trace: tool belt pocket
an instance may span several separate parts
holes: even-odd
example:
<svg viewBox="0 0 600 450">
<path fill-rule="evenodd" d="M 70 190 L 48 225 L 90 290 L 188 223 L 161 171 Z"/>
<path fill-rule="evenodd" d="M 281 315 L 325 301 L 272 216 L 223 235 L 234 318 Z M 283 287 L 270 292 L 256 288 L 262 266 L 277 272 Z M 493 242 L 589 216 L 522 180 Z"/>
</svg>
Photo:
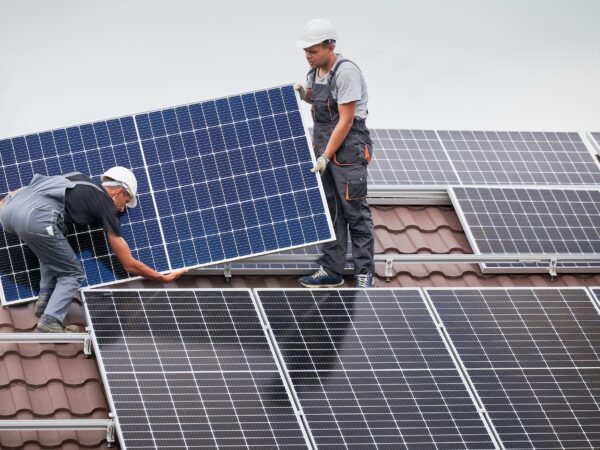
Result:
<svg viewBox="0 0 600 450">
<path fill-rule="evenodd" d="M 361 200 L 367 197 L 368 192 L 367 183 L 367 173 L 366 166 L 355 166 L 348 170 L 346 182 L 346 192 L 345 199 L 348 201 Z"/>
<path fill-rule="evenodd" d="M 353 165 L 357 164 L 368 165 L 371 160 L 372 154 L 372 144 L 369 142 L 365 142 L 361 140 L 353 139 L 347 139 L 334 155 L 334 162 L 339 165 Z"/>
</svg>

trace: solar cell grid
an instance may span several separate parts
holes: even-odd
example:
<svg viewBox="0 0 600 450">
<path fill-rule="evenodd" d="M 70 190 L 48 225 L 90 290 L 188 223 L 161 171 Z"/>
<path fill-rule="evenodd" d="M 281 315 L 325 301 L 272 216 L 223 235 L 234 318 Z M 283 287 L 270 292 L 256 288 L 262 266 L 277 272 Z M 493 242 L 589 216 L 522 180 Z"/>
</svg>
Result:
<svg viewBox="0 0 600 450">
<path fill-rule="evenodd" d="M 256 293 L 264 311 L 312 434 L 318 447 L 330 448 L 494 448 L 488 432 L 438 331 L 418 290 L 403 289 L 337 290 L 269 290 L 257 289 Z"/>
<path fill-rule="evenodd" d="M 458 178 L 435 132 L 431 130 L 406 130 L 384 129 L 371 129 L 371 135 L 375 155 L 369 166 L 369 184 L 374 185 L 445 185 L 458 184 Z"/>
<path fill-rule="evenodd" d="M 600 165 L 587 148 L 578 133 L 552 132 L 511 132 L 489 131 L 436 131 L 458 176 L 459 184 L 550 185 L 598 185 L 600 181 Z"/>
<path fill-rule="evenodd" d="M 584 288 L 490 289 L 430 289 L 426 291 L 471 381 L 505 448 L 597 448 L 600 444 L 600 432 L 597 425 L 600 421 L 600 380 L 596 374 L 600 365 L 600 314 Z"/>
<path fill-rule="evenodd" d="M 86 290 L 83 295 L 95 338 L 95 344 L 118 426 L 121 443 L 124 448 L 306 448 L 306 441 L 248 290 L 192 290 L 122 291 Z"/>
</svg>

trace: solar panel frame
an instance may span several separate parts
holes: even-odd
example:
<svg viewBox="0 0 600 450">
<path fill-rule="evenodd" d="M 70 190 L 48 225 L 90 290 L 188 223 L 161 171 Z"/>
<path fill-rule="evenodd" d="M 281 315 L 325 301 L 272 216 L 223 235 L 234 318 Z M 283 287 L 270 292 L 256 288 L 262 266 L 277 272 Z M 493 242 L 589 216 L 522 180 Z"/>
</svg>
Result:
<svg viewBox="0 0 600 450">
<path fill-rule="evenodd" d="M 588 132 L 587 134 L 588 138 L 591 143 L 593 148 L 595 151 L 595 156 L 597 160 L 599 153 L 600 155 L 600 132 Z"/>
<path fill-rule="evenodd" d="M 535 228 L 532 224 L 530 229 L 521 226 L 514 217 L 516 209 L 520 209 L 519 215 L 526 214 L 528 210 L 520 206 L 521 199 L 515 193 L 527 191 L 531 193 L 552 191 L 564 196 L 568 193 L 589 192 L 600 196 L 600 188 L 593 189 L 581 186 L 558 187 L 554 186 L 526 186 L 474 185 L 472 186 L 453 186 L 448 189 L 448 194 L 462 225 L 468 240 L 475 254 L 509 254 L 520 255 L 543 254 L 548 255 L 548 260 L 555 257 L 559 259 L 556 269 L 560 273 L 595 273 L 600 271 L 600 263 L 593 262 L 588 263 L 560 262 L 560 255 L 582 255 L 582 258 L 596 259 L 597 253 L 593 250 L 586 252 L 575 253 L 563 252 L 544 252 L 541 244 L 534 241 L 537 235 L 533 228 L 546 229 L 540 215 L 531 215 L 539 225 Z M 516 248 L 515 244 L 511 244 L 510 229 L 517 229 L 521 236 L 520 241 L 529 246 L 534 244 L 539 246 L 541 250 L 537 251 L 505 251 L 495 248 L 488 253 L 483 252 L 480 243 L 484 243 L 488 240 L 484 236 L 483 228 L 494 228 L 500 231 L 493 231 L 498 236 L 493 241 L 508 243 Z M 481 273 L 548 273 L 550 269 L 549 264 L 530 262 L 526 263 L 480 263 Z M 561 236 L 559 229 L 572 230 L 572 227 L 555 225 L 557 230 L 554 237 L 548 241 L 558 245 Z M 585 244 L 591 247 L 592 243 L 583 241 L 589 233 L 579 230 L 583 237 L 577 238 L 571 233 L 578 246 Z M 468 211 L 472 218 L 467 217 L 466 208 L 471 208 L 474 203 L 486 210 L 483 215 L 475 211 Z M 498 227 L 488 215 L 503 217 L 504 226 Z M 503 193 L 502 199 L 496 200 L 491 191 L 499 191 L 511 193 L 512 198 Z M 547 209 L 545 215 L 552 216 L 554 221 L 562 212 Z M 480 196 L 474 199 L 466 191 L 470 191 L 474 194 L 478 191 L 485 191 L 485 199 Z M 569 215 L 577 219 L 579 223 L 583 225 L 579 217 L 584 213 L 573 210 Z M 532 194 L 528 196 L 532 204 L 537 202 Z M 483 237 L 478 239 L 473 228 L 477 228 L 477 233 Z M 505 221 L 508 217 L 513 224 L 509 226 Z M 600 217 L 600 209 L 597 208 L 595 216 Z M 501 208 L 497 206 L 500 202 L 505 205 Z M 465 198 L 465 206 L 460 202 Z M 587 217 L 586 221 L 591 222 L 591 218 Z M 476 220 L 480 225 L 472 224 Z M 462 189 L 466 194 L 459 193 Z M 543 201 L 545 209 L 547 203 Z M 563 215 L 562 221 L 566 222 Z M 521 232 L 526 229 L 527 233 Z"/>
<path fill-rule="evenodd" d="M 142 248 L 140 260 L 162 272 L 179 268 L 198 268 L 282 251 L 299 249 L 307 245 L 327 242 L 336 239 L 320 177 L 307 171 L 315 162 L 314 153 L 310 150 L 306 124 L 299 107 L 299 97 L 290 84 L 276 87 L 166 108 L 117 118 L 0 140 L 0 150 L 11 144 L 8 161 L 1 160 L 3 171 L 6 165 L 17 165 L 17 159 L 11 141 L 25 142 L 35 136 L 51 136 L 53 153 L 63 152 L 73 160 L 72 152 L 64 152 L 64 143 L 68 143 L 73 129 L 85 129 L 77 142 L 85 152 L 96 152 L 91 143 L 112 149 L 130 144 L 138 150 L 143 166 L 131 165 L 130 153 L 94 154 L 95 167 L 102 168 L 97 173 L 73 162 L 65 167 L 53 163 L 48 174 L 56 175 L 76 169 L 96 178 L 107 169 L 117 164 L 132 167 L 139 183 L 139 207 L 129 211 L 122 220 L 123 234 L 130 244 L 134 256 L 138 256 L 135 239 L 146 241 L 160 237 L 160 243 L 153 246 L 165 253 L 156 256 Z M 215 196 L 222 195 L 224 204 L 214 207 L 210 196 L 211 207 L 202 209 L 194 183 L 181 185 L 179 175 L 187 172 L 192 177 L 189 161 L 203 157 L 213 158 L 215 165 L 210 168 L 217 175 L 214 180 Z M 238 161 L 242 161 L 242 150 L 260 148 L 266 150 L 272 142 L 275 150 L 269 161 L 278 154 L 278 164 L 260 171 L 234 174 L 229 152 L 239 152 Z M 82 231 L 70 234 L 70 242 L 76 244 L 80 236 L 90 247 L 97 243 L 110 254 L 109 262 L 123 278 L 113 282 L 137 278 L 128 276 L 112 252 L 100 228 L 94 228 L 87 237 Z M 11 274 L 2 275 L 0 298 L 3 304 L 16 304 L 30 301 L 37 295 L 36 278 L 31 279 L 27 270 L 28 289 L 13 294 L 2 286 Z M 242 200 L 233 179 L 256 174 L 265 195 L 256 197 L 247 181 L 249 199 Z M 1 237 L 8 239 L 15 255 L 24 255 L 24 266 L 38 268 L 37 258 L 24 245 L 2 231 Z M 153 215 L 148 221 L 142 217 L 141 227 L 152 225 L 151 234 L 145 240 L 143 235 L 129 231 L 128 224 L 143 213 Z M 238 139 L 236 148 L 237 131 L 231 132 L 239 123 L 250 145 L 243 147 Z M 30 181 L 26 180 L 18 186 L 9 177 L 7 183 L 0 186 L 0 195 Z M 100 265 L 92 258 L 84 258 L 83 265 L 87 272 Z M 266 172 L 276 191 L 268 195 L 263 177 Z M 280 186 L 276 173 L 286 174 L 289 189 Z M 238 201 L 228 202 L 225 198 L 225 180 L 232 190 L 226 191 Z M 222 164 L 217 165 L 217 152 L 229 162 L 228 169 Z M 206 250 L 210 260 L 199 261 L 200 250 Z M 213 141 L 225 146 L 224 151 L 214 152 Z M 210 226 L 219 234 L 200 235 L 197 231 L 205 232 Z M 187 208 L 183 199 L 193 200 L 198 208 Z M 103 281 L 85 285 L 90 287 L 110 285 Z M 295 178 L 302 177 L 302 189 L 297 189 Z M 283 152 L 289 145 L 292 140 L 293 155 Z M 221 176 L 220 170 L 232 170 L 231 176 Z M 207 142 L 197 140 L 196 133 L 209 138 Z M 207 178 L 201 191 L 209 194 Z M 174 175 L 177 185 L 166 188 Z M 244 204 L 252 205 L 248 207 L 249 219 L 245 217 Z M 156 166 L 160 169 L 161 181 L 157 182 Z M 183 134 L 195 140 L 184 142 Z M 184 196 L 183 191 L 194 192 L 192 196 Z M 54 143 L 54 134 L 63 146 Z M 127 121 L 127 129 L 117 126 Z M 185 239 L 180 239 L 179 232 L 186 234 Z M 92 234 L 103 239 L 91 239 Z M 205 177 L 205 166 L 200 166 Z M 213 259 L 212 254 L 223 256 Z M 17 282 L 14 290 L 21 289 Z"/>
<path fill-rule="evenodd" d="M 493 430 L 478 409 L 475 397 L 471 395 L 471 391 L 464 376 L 457 363 L 443 335 L 435 324 L 430 306 L 423 298 L 422 290 L 418 288 L 396 288 L 388 289 L 384 288 L 360 289 L 330 289 L 308 290 L 299 288 L 285 289 L 259 289 L 254 289 L 258 304 L 264 317 L 269 329 L 273 336 L 273 340 L 280 359 L 283 363 L 286 373 L 295 392 L 298 386 L 294 381 L 292 372 L 303 373 L 315 373 L 316 380 L 320 380 L 329 373 L 340 373 L 342 378 L 346 377 L 346 381 L 352 386 L 351 376 L 362 380 L 363 374 L 370 374 L 369 369 L 361 369 L 359 360 L 366 358 L 379 387 L 380 393 L 384 392 L 381 386 L 389 386 L 395 395 L 400 395 L 405 391 L 395 391 L 394 387 L 400 387 L 402 382 L 398 381 L 400 375 L 411 393 L 410 380 L 412 376 L 413 382 L 423 382 L 429 375 L 438 392 L 432 397 L 426 395 L 424 400 L 427 406 L 420 414 L 422 419 L 424 415 L 433 414 L 431 405 L 438 399 L 437 395 L 443 395 L 443 390 L 446 385 L 443 379 L 446 375 L 449 379 L 455 376 L 455 380 L 460 380 L 460 388 L 454 387 L 456 389 L 464 389 L 463 393 L 465 397 L 459 402 L 463 406 L 459 407 L 467 417 L 468 403 L 473 406 L 472 412 L 480 419 L 477 421 L 487 434 L 484 442 L 473 443 L 464 438 L 461 444 L 453 441 L 447 442 L 437 442 L 441 448 L 486 448 L 486 444 L 493 448 L 498 448 L 495 440 Z M 284 351 L 285 345 L 277 334 L 277 325 L 269 317 L 268 309 L 265 305 L 265 297 L 261 297 L 261 293 L 301 293 L 314 298 L 321 296 L 326 296 L 330 293 L 355 293 L 365 295 L 388 292 L 397 293 L 401 296 L 405 294 L 412 294 L 414 298 L 420 298 L 419 308 L 423 308 L 416 314 L 412 306 L 406 306 L 401 300 L 408 300 L 408 298 L 399 298 L 394 296 L 398 308 L 404 317 L 403 307 L 408 307 L 406 314 L 414 319 L 420 315 L 431 327 L 431 332 L 437 337 L 440 347 L 432 346 L 437 349 L 432 352 L 433 356 L 439 350 L 443 352 L 444 358 L 440 352 L 437 358 L 432 356 L 432 363 L 438 367 L 430 368 L 422 352 L 423 361 L 416 364 L 406 359 L 402 360 L 402 352 L 406 350 L 408 355 L 414 354 L 413 350 L 421 348 L 418 340 L 422 339 L 424 343 L 422 350 L 426 350 L 431 341 L 426 340 L 420 329 L 424 325 L 416 324 L 412 335 L 402 332 L 402 328 L 393 327 L 392 322 L 395 318 L 393 313 L 387 314 L 376 320 L 386 320 L 386 326 L 395 334 L 389 339 L 381 322 L 378 323 L 388 343 L 378 343 L 377 327 L 372 333 L 365 334 L 365 341 L 360 340 L 362 349 L 355 353 L 351 353 L 345 358 L 347 364 L 355 368 L 344 369 L 344 363 L 340 363 L 338 357 L 336 367 L 341 364 L 342 369 L 332 368 L 327 368 L 327 349 L 319 350 L 315 348 L 314 360 L 311 356 L 311 361 L 305 368 L 299 357 L 298 352 L 304 347 L 310 352 L 309 347 L 321 343 L 320 339 L 311 336 L 306 342 L 301 332 L 302 341 L 297 348 L 292 348 L 287 352 L 294 361 L 291 365 Z M 361 435 L 357 431 L 365 425 L 360 423 L 361 418 L 353 418 L 355 425 L 350 436 L 351 443 L 339 444 L 339 438 L 322 436 L 322 430 L 318 427 L 319 423 L 314 424 L 311 420 L 310 408 L 324 402 L 318 398 L 302 398 L 307 395 L 304 391 L 295 393 L 306 418 L 308 425 L 311 430 L 317 446 L 323 445 L 328 448 L 372 448 L 363 442 L 358 442 Z M 390 448 L 413 448 L 413 446 L 428 448 L 426 441 L 419 441 L 416 422 L 420 419 L 415 419 L 405 435 L 400 434 L 405 445 L 401 447 L 398 441 L 391 442 Z M 342 319 L 338 318 L 333 309 L 319 309 L 319 315 L 325 324 L 327 316 L 332 326 L 324 342 L 327 347 L 327 339 L 335 342 L 336 334 L 342 330 Z M 354 394 L 354 400 L 350 399 L 346 401 L 337 391 L 332 393 L 333 402 L 341 402 L 336 406 L 328 403 L 322 407 L 332 409 L 341 408 L 343 404 L 347 407 L 356 400 L 358 406 L 364 394 L 361 388 L 360 392 L 352 390 Z M 365 417 L 365 412 L 353 415 L 362 415 L 373 441 L 372 445 L 376 444 L 386 448 L 385 436 L 380 440 L 375 440 L 382 437 L 372 432 Z M 395 350 L 390 352 L 392 345 L 400 346 L 409 342 L 412 338 L 417 346 L 413 349 L 410 344 L 408 351 L 403 347 L 399 347 L 400 354 L 395 354 Z M 440 427 L 456 427 L 458 422 L 465 426 L 468 418 L 453 420 L 453 425 L 449 425 L 439 416 L 440 423 L 445 423 Z M 461 398 L 457 391 L 453 390 L 452 398 L 444 401 L 445 407 L 450 411 L 454 400 Z M 355 326 L 355 322 L 351 318 L 351 326 L 354 331 L 349 332 L 353 336 L 361 336 Z M 295 342 L 296 333 L 286 333 L 286 339 L 291 342 Z M 373 360 L 370 359 L 368 349 L 377 349 L 382 351 L 373 355 Z M 385 420 L 381 417 L 386 413 L 375 408 L 379 420 Z M 363 406 L 367 411 L 370 407 L 377 408 L 370 399 L 368 404 Z M 310 321 L 307 326 L 311 331 L 318 325 L 317 320 L 314 325 Z M 412 400 L 417 406 L 419 401 L 416 397 L 421 393 L 413 394 Z M 429 436 L 435 444 L 435 432 L 429 431 Z M 334 386 L 343 386 L 344 380 L 339 379 Z M 293 314 L 293 322 L 299 327 L 297 316 Z M 471 438 L 475 440 L 476 431 L 471 430 Z M 368 322 L 364 322 L 365 330 L 370 330 Z M 387 362 L 392 354 L 395 362 Z M 396 380 L 391 385 L 385 380 Z M 405 315 L 404 319 L 408 325 L 409 320 Z M 341 433 L 342 429 L 338 423 L 337 428 Z M 304 320 L 307 315 L 303 315 L 299 318 Z M 371 399 L 374 394 L 369 394 L 367 398 Z M 318 366 L 326 368 L 319 371 Z M 394 419 L 397 428 L 397 420 L 404 419 Z M 319 374 L 325 370 L 324 376 Z M 323 384 L 319 384 L 324 391 Z M 393 397 L 397 400 L 402 397 Z M 436 378 L 439 374 L 442 378 Z M 402 368 L 403 363 L 407 365 Z M 416 439 L 414 442 L 409 439 Z M 301 384 L 301 388 L 306 387 Z M 409 431 L 413 429 L 413 434 Z M 427 423 L 426 419 L 422 420 Z"/>
<path fill-rule="evenodd" d="M 94 289 L 86 288 L 81 291 L 87 322 L 90 326 L 90 332 L 95 354 L 98 360 L 98 366 L 107 395 L 107 399 L 111 410 L 114 414 L 115 424 L 115 428 L 120 441 L 121 446 L 124 450 L 128 448 L 124 436 L 123 424 L 121 422 L 116 404 L 115 397 L 109 381 L 109 373 L 120 374 L 129 374 L 129 372 L 111 371 L 107 370 L 104 360 L 103 351 L 101 351 L 98 335 L 98 331 L 94 327 L 94 323 L 89 307 L 90 300 L 88 296 L 97 296 L 109 294 L 123 295 L 129 293 L 154 293 L 159 295 L 173 293 L 220 293 L 223 295 L 230 293 L 234 293 L 247 294 L 249 299 L 252 304 L 253 310 L 256 314 L 255 319 L 260 324 L 262 333 L 269 348 L 272 361 L 272 365 L 277 369 L 272 372 L 278 374 L 281 385 L 285 391 L 289 402 L 290 407 L 293 411 L 300 430 L 305 441 L 305 448 L 313 448 L 310 444 L 310 437 L 302 422 L 301 413 L 297 408 L 292 395 L 287 384 L 282 366 L 275 356 L 275 350 L 271 341 L 268 336 L 263 319 L 258 308 L 256 301 L 251 289 L 234 288 L 230 289 L 218 289 L 214 288 L 204 289 L 199 288 L 186 290 L 174 289 Z M 251 363 L 247 360 L 244 352 L 244 358 L 247 364 L 248 370 L 221 370 L 220 373 L 224 376 L 225 372 L 232 374 L 247 372 L 253 379 L 261 373 L 271 373 L 268 369 L 256 372 L 251 369 Z M 169 372 L 162 370 L 162 374 L 171 373 L 175 374 L 186 372 L 181 370 Z M 209 374 L 215 371 L 192 371 L 191 374 L 202 373 Z M 139 385 L 138 390 L 141 402 L 144 403 Z M 131 374 L 144 373 L 152 373 L 150 372 L 136 372 L 132 371 Z M 238 336 L 239 343 L 243 345 L 243 340 Z M 164 446 L 158 446 L 154 442 L 155 448 L 164 448 Z M 200 387 L 195 380 L 196 386 L 199 392 Z M 143 447 L 141 448 L 148 448 L 149 442 Z M 150 417 L 146 414 L 147 419 L 150 423 Z M 191 358 L 188 356 L 191 368 Z M 140 435 L 144 430 L 138 430 Z M 146 319 L 149 324 L 149 318 L 147 315 Z M 213 437 L 216 442 L 216 438 L 213 432 Z M 119 326 L 122 328 L 119 318 Z M 199 301 L 197 295 L 195 300 Z M 177 445 L 172 448 L 179 448 Z M 280 438 L 284 441 L 285 437 Z M 144 356 L 143 350 L 141 355 Z M 281 444 L 285 446 L 285 442 Z M 197 448 L 193 446 L 189 448 Z"/>
<path fill-rule="evenodd" d="M 600 379 L 596 376 L 600 364 L 600 332 L 595 331 L 600 323 L 600 309 L 586 287 L 563 287 L 557 288 L 535 287 L 472 287 L 452 288 L 423 288 L 428 302 L 457 359 L 468 379 L 479 402 L 490 419 L 504 448 L 560 448 L 595 448 L 590 442 L 600 443 L 600 434 L 597 430 L 597 420 L 600 416 Z M 488 303 L 492 301 L 500 301 L 507 296 L 518 314 L 511 314 L 499 305 L 502 317 L 495 315 Z M 576 447 L 570 439 L 574 431 L 566 431 L 569 419 L 574 419 L 580 428 L 576 432 L 584 435 L 587 445 Z M 552 389 L 559 392 L 571 416 L 561 416 L 557 402 L 549 403 L 547 413 L 544 407 L 546 401 L 553 398 Z M 532 296 L 538 304 L 536 309 L 517 304 L 511 295 Z M 550 428 L 556 439 L 549 440 L 535 432 L 543 425 Z M 575 391 L 582 389 L 588 393 L 596 407 L 590 408 Z M 460 295 L 469 293 L 474 297 L 469 304 L 460 301 Z M 544 300 L 559 298 L 548 312 Z M 491 294 L 482 304 L 477 295 Z M 512 359 L 506 359 L 506 351 L 501 344 L 511 351 Z M 536 346 L 530 354 L 527 338 Z M 595 362 L 589 363 L 585 357 L 591 353 Z M 488 395 L 494 385 L 499 395 Z M 561 302 L 571 315 L 572 320 L 565 315 Z M 486 359 L 476 358 L 480 348 Z M 490 312 L 478 314 L 478 308 L 486 309 Z M 483 318 L 489 315 L 493 320 L 479 319 L 480 314 Z M 538 309 L 544 310 L 545 320 L 541 316 Z M 512 320 L 521 321 L 523 325 L 513 324 Z M 531 364 L 524 359 L 533 356 Z M 572 407 L 568 400 L 578 401 Z M 496 332 L 496 327 L 502 335 L 501 339 Z M 553 333 L 560 343 L 554 342 Z M 452 302 L 456 302 L 460 309 L 456 308 Z M 562 345 L 564 355 L 558 349 Z M 582 340 L 588 344 L 577 344 Z M 526 391 L 525 384 L 532 395 Z"/>
</svg>

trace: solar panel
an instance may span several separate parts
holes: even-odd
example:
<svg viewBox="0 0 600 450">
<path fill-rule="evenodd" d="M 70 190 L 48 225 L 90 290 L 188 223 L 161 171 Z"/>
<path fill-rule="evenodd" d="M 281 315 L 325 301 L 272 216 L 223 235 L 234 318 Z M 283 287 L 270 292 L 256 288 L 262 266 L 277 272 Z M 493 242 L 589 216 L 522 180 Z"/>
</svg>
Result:
<svg viewBox="0 0 600 450">
<path fill-rule="evenodd" d="M 419 185 L 445 186 L 460 183 L 435 131 L 429 130 L 406 130 L 384 129 L 370 129 L 374 150 L 374 157 L 369 166 L 369 184 L 377 186 L 404 185 L 410 186 Z"/>
<path fill-rule="evenodd" d="M 310 172 L 314 159 L 308 143 L 295 92 L 291 85 L 138 115 L 136 119 L 150 181 L 172 266 L 177 267 L 199 266 L 238 259 L 330 240 L 334 234 L 320 186 L 320 178 Z"/>
<path fill-rule="evenodd" d="M 600 448 L 600 442 L 600 379 L 597 375 L 600 367 L 600 314 L 584 288 L 534 289 L 467 288 L 457 289 L 433 288 L 426 290 L 457 353 L 505 448 Z"/>
<path fill-rule="evenodd" d="M 161 271 L 170 269 L 159 227 L 157 216 L 153 204 L 142 154 L 137 137 L 134 121 L 132 117 L 116 119 L 8 139 L 0 140 L 0 197 L 29 183 L 35 173 L 50 175 L 79 171 L 97 180 L 104 171 L 115 165 L 122 165 L 132 169 L 138 181 L 138 207 L 130 210 L 121 220 L 121 234 L 129 243 L 135 258 Z M 15 303 L 28 300 L 37 294 L 39 283 L 39 263 L 34 254 L 16 237 L 0 231 L 0 297 L 3 303 Z M 129 276 L 111 252 L 103 232 L 100 228 L 69 226 L 69 240 L 81 262 L 85 271 L 87 284 L 94 285 L 116 281 Z"/>
<path fill-rule="evenodd" d="M 249 290 L 145 290 L 139 291 L 117 290 L 84 290 L 83 294 L 89 321 L 92 326 L 99 365 L 103 375 L 122 448 L 164 448 L 308 448 L 299 417 L 292 405 L 279 368 L 256 310 Z"/>
<path fill-rule="evenodd" d="M 600 184 L 600 165 L 585 145 L 578 133 L 552 132 L 512 132 L 490 131 L 438 131 L 437 133 L 459 178 L 459 184 L 548 185 L 586 185 L 595 186 Z"/>
<path fill-rule="evenodd" d="M 486 254 L 543 254 L 551 256 L 570 255 L 585 255 L 594 256 L 600 254 L 600 191 L 571 188 L 544 188 L 488 187 L 478 186 L 474 187 L 453 187 L 449 191 L 453 203 L 475 253 Z M 530 271 L 548 270 L 548 266 L 535 263 L 519 264 L 488 264 L 483 267 L 487 269 L 508 268 L 518 269 L 526 267 Z M 600 266 L 596 263 L 559 263 L 558 267 L 566 271 L 598 270 Z"/>
<path fill-rule="evenodd" d="M 494 448 L 490 435 L 469 394 L 450 354 L 431 317 L 419 290 L 402 289 L 336 290 L 279 290 L 257 289 L 256 294 L 264 311 L 314 440 L 319 448 Z"/>
<path fill-rule="evenodd" d="M 28 183 L 34 172 L 53 175 L 76 170 L 96 177 L 115 164 L 133 168 L 140 185 L 140 208 L 132 209 L 125 219 L 124 236 L 134 249 L 134 256 L 160 271 L 185 267 L 198 267 L 310 245 L 331 240 L 334 234 L 318 175 L 310 173 L 314 157 L 309 147 L 296 96 L 291 85 L 213 100 L 87 125 L 0 141 L 4 180 L 0 180 L 0 193 L 4 194 Z M 4 302 L 26 301 L 36 295 L 39 277 L 37 259 L 13 237 L 2 234 L 0 268 Z M 111 257 L 102 230 L 75 233 L 70 239 L 84 263 L 89 285 L 97 285 L 128 276 L 115 258 Z"/>
</svg>

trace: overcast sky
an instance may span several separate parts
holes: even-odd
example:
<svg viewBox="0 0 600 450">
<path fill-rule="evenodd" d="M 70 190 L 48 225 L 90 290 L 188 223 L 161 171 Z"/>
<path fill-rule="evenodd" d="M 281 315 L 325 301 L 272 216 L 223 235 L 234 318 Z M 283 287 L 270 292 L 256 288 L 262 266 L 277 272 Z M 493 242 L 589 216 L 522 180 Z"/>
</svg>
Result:
<svg viewBox="0 0 600 450">
<path fill-rule="evenodd" d="M 373 128 L 467 129 L 600 131 L 600 0 L 405 0 L 265 1 L 164 1 L 0 0 L 0 138 L 215 98 L 304 80 L 308 68 L 301 50 L 294 48 L 305 22 L 314 17 L 327 17 L 338 27 L 338 50 L 361 66 L 366 78 L 370 96 L 368 125 Z"/>
</svg>

